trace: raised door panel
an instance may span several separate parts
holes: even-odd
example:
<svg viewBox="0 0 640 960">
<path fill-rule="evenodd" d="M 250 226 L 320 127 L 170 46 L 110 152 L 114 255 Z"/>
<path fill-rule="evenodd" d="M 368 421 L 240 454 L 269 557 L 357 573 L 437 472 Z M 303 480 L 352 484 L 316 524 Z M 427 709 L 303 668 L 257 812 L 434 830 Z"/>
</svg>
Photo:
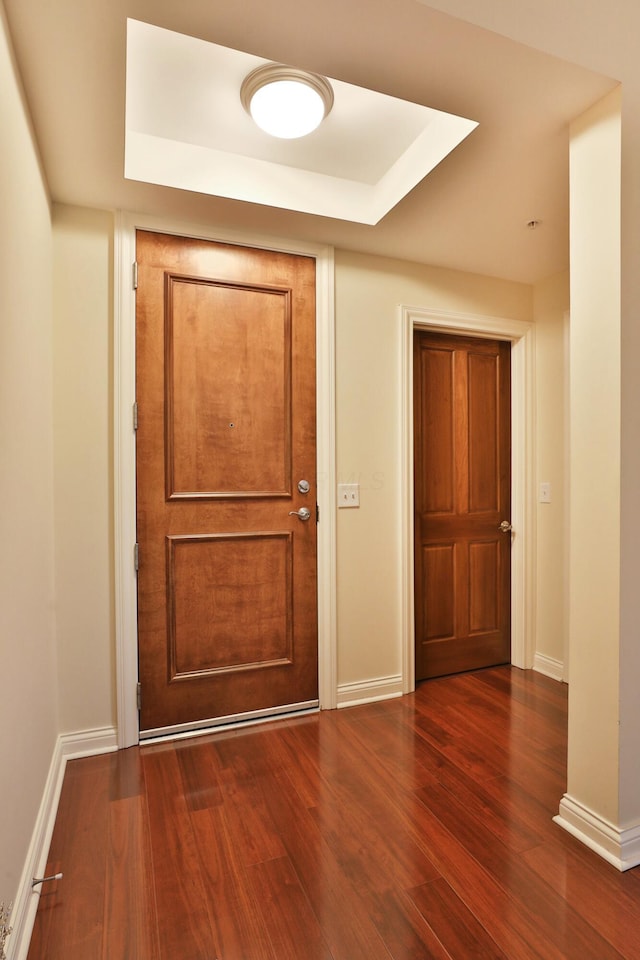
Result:
<svg viewBox="0 0 640 960">
<path fill-rule="evenodd" d="M 416 407 L 416 416 L 421 433 L 430 435 L 430 443 L 417 450 L 418 468 L 424 481 L 416 492 L 419 499 L 418 507 L 420 514 L 451 514 L 455 508 L 455 481 L 456 477 L 454 423 L 454 354 L 452 350 L 424 347 L 417 355 L 416 379 L 423 385 Z"/>
<path fill-rule="evenodd" d="M 422 572 L 422 590 L 425 600 L 423 605 L 424 619 L 422 626 L 424 637 L 429 640 L 439 640 L 452 637 L 455 633 L 455 548 L 453 544 L 439 544 L 424 547 L 421 566 Z"/>
<path fill-rule="evenodd" d="M 501 491 L 500 481 L 498 447 L 500 423 L 498 415 L 498 357 L 470 352 L 468 356 L 467 378 L 468 382 L 468 433 L 467 438 L 469 478 L 469 514 L 478 514 L 498 510 Z"/>
<path fill-rule="evenodd" d="M 469 635 L 479 635 L 496 631 L 499 626 L 498 608 L 499 572 L 499 544 L 497 539 L 492 541 L 470 542 L 469 548 Z"/>
<path fill-rule="evenodd" d="M 167 274 L 165 335 L 167 476 L 167 497 L 171 499 L 288 495 L 291 491 L 291 291 L 224 283 Z"/>
<path fill-rule="evenodd" d="M 171 680 L 177 680 L 292 663 L 293 659 L 292 574 L 292 537 L 290 533 L 167 537 L 169 655 Z"/>
</svg>

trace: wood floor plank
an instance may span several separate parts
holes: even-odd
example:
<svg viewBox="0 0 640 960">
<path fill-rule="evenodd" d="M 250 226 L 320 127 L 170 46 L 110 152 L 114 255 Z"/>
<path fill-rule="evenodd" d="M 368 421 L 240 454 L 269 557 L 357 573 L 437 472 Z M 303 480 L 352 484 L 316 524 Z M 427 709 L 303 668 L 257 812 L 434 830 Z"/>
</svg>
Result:
<svg viewBox="0 0 640 960">
<path fill-rule="evenodd" d="M 354 873 L 344 869 L 344 865 L 336 855 L 326 831 L 317 827 L 317 808 L 301 808 L 295 801 L 295 786 L 290 784 L 288 771 L 275 771 L 268 797 L 268 806 L 287 851 L 288 858 L 294 867 L 325 938 L 336 960 L 388 960 L 388 953 L 369 914 L 368 906 L 360 892 L 370 875 L 367 871 L 368 863 L 359 862 Z M 374 864 L 373 868 L 377 873 L 379 866 Z M 360 840 L 361 848 L 365 841 Z"/>
<path fill-rule="evenodd" d="M 237 825 L 222 804 L 192 812 L 191 816 L 201 870 L 213 925 L 211 955 L 220 960 L 277 960 L 270 941 L 260 907 L 245 868 L 247 858 L 242 849 L 242 838 L 238 839 Z"/>
<path fill-rule="evenodd" d="M 465 850 L 503 890 L 535 926 L 539 938 L 558 945 L 564 958 L 603 960 L 616 960 L 620 954 L 604 940 L 592 926 L 569 905 L 565 899 L 554 896 L 550 889 L 529 867 L 519 852 L 515 854 L 497 838 L 483 830 L 482 820 L 477 813 L 444 788 L 436 789 L 423 788 L 418 794 L 425 805 L 455 837 L 457 841 Z"/>
<path fill-rule="evenodd" d="M 405 790 L 413 790 L 433 782 L 438 778 L 440 767 L 452 765 L 450 761 L 420 738 L 416 738 L 410 722 L 403 714 L 390 719 L 380 716 L 359 720 L 353 727 L 353 736 L 359 742 L 361 750 L 367 755 L 370 751 L 370 744 L 375 743 L 376 758 L 383 764 L 393 780 Z"/>
<path fill-rule="evenodd" d="M 182 741 L 176 748 L 176 755 L 184 788 L 184 794 L 187 805 L 190 811 L 196 811 L 219 805 L 223 802 L 221 788 L 215 763 L 216 755 L 215 746 L 208 741 L 196 740 L 192 741 Z"/>
<path fill-rule="evenodd" d="M 109 847 L 107 853 L 107 861 L 101 955 L 104 960 L 156 960 L 161 956 L 158 935 L 158 922 L 151 862 L 150 839 L 145 796 L 136 795 L 110 802 L 109 808 Z"/>
<path fill-rule="evenodd" d="M 638 911 L 640 896 L 637 871 L 621 873 L 613 869 L 602 871 L 602 862 L 597 855 L 566 833 L 559 831 L 555 839 L 527 852 L 524 858 L 526 862 L 562 900 L 578 913 L 609 943 L 625 957 L 640 957 L 640 925 Z"/>
<path fill-rule="evenodd" d="M 459 898 L 444 879 L 440 878 L 408 892 L 418 909 L 452 957 L 458 958 L 467 957 L 477 960 L 509 960 L 508 956 L 501 950 L 469 909 Z"/>
<path fill-rule="evenodd" d="M 552 827 L 551 814 L 538 806 L 533 808 L 539 815 L 534 828 L 534 816 L 531 802 L 515 786 L 515 796 L 507 777 L 502 777 L 476 784 L 464 771 L 453 766 L 439 771 L 439 786 L 444 789 L 444 804 L 450 802 L 455 805 L 455 814 L 460 815 L 465 814 L 467 818 L 473 818 L 475 827 L 480 821 L 484 833 L 489 833 L 513 852 L 520 853 L 540 844 L 548 835 Z M 424 798 L 432 797 L 439 791 L 424 787 L 417 793 Z"/>
<path fill-rule="evenodd" d="M 190 820 L 175 750 L 145 754 L 143 758 L 152 853 L 152 865 L 161 957 L 166 960 L 179 956 L 181 960 L 211 960 L 211 946 L 213 939 L 213 927 L 204 890 L 197 847 Z"/>
<path fill-rule="evenodd" d="M 476 735 L 483 738 L 492 737 L 497 745 L 508 752 L 510 738 L 515 736 L 526 746 L 528 751 L 541 756 L 546 755 L 551 747 L 557 746 L 566 747 L 565 733 L 557 727 L 556 722 L 543 714 L 537 714 L 528 706 L 521 704 L 516 700 L 507 704 L 501 701 L 490 687 L 478 682 L 462 703 L 456 703 L 452 709 L 459 715 L 459 722 L 463 735 L 467 735 L 471 729 Z"/>
<path fill-rule="evenodd" d="M 510 777 L 505 777 L 485 782 L 482 786 L 481 796 L 492 811 L 492 816 L 489 820 L 482 817 L 482 823 L 504 842 L 511 842 L 506 838 L 517 836 L 517 847 L 512 848 L 522 850 L 529 849 L 545 841 L 556 832 L 557 828 L 552 819 L 556 812 L 557 800 L 557 788 L 548 797 L 549 803 L 544 803 L 530 793 L 523 789 L 520 783 Z M 444 783 L 449 790 L 456 790 L 455 786 L 450 783 Z M 499 823 L 500 817 L 504 823 Z"/>
<path fill-rule="evenodd" d="M 464 795 L 471 808 L 476 807 L 482 813 L 484 827 L 492 831 L 515 849 L 524 850 L 542 841 L 552 828 L 551 818 L 557 807 L 558 791 L 564 790 L 564 779 L 556 779 L 552 805 L 542 805 L 508 777 L 504 776 L 479 782 L 473 779 L 453 761 L 421 738 L 417 740 L 408 727 L 398 729 L 394 726 L 388 729 L 383 719 L 360 722 L 354 729 L 354 735 L 360 739 L 362 751 L 366 752 L 370 743 L 376 743 L 376 757 L 386 768 L 395 783 L 400 784 L 407 790 L 416 790 L 426 785 L 442 784 L 459 797 Z M 403 732 L 409 735 L 411 748 L 405 752 L 397 746 L 403 743 Z"/>
<path fill-rule="evenodd" d="M 497 777 L 507 775 L 509 767 L 509 758 L 499 742 L 483 740 L 482 747 L 478 746 L 477 728 L 470 719 L 466 719 L 452 709 L 439 712 L 437 716 L 421 716 L 416 719 L 415 726 L 416 732 L 445 756 L 479 782 Z"/>
<path fill-rule="evenodd" d="M 291 774 L 291 780 L 303 804 L 308 808 L 317 806 L 327 778 L 325 764 L 331 761 L 333 734 L 332 728 L 325 736 L 324 724 L 297 724 L 284 730 L 277 744 L 272 744 L 272 754 L 277 754 L 279 764 Z"/>
<path fill-rule="evenodd" d="M 370 754 L 364 762 L 357 746 L 343 731 L 339 737 L 340 751 L 333 764 L 327 766 L 327 776 L 323 794 L 313 812 L 324 837 L 330 839 L 335 849 L 340 851 L 346 870 L 351 859 L 352 868 L 388 879 L 404 890 L 439 875 L 401 813 L 406 796 L 386 773 L 377 758 Z"/>
<path fill-rule="evenodd" d="M 111 758 L 109 789 L 109 800 L 116 801 L 131 797 L 144 795 L 145 789 L 141 754 L 137 747 L 131 747 L 121 751 Z"/>
<path fill-rule="evenodd" d="M 303 949 L 305 960 L 335 960 L 322 934 L 320 927 L 300 885 L 297 875 L 287 857 L 255 865 L 249 869 L 249 875 L 259 907 L 272 944 L 274 958 L 278 960 L 299 960 Z"/>
<path fill-rule="evenodd" d="M 518 670 L 508 674 L 508 681 L 504 688 L 495 687 L 490 681 L 495 672 L 488 670 L 432 682 L 433 688 L 428 683 L 426 690 L 419 689 L 417 708 L 428 716 L 437 714 L 436 705 L 461 713 L 480 735 L 490 733 L 503 748 L 508 750 L 510 737 L 515 736 L 532 750 L 548 750 L 549 746 L 559 746 L 566 749 L 566 688 L 556 682 L 540 677 L 541 682 L 523 687 L 517 679 Z M 557 689 L 552 698 L 551 691 L 544 681 L 554 684 Z M 505 696 L 505 691 L 514 691 L 514 696 Z"/>
<path fill-rule="evenodd" d="M 534 917 L 516 901 L 470 853 L 463 843 L 447 829 L 431 810 L 416 798 L 416 808 L 413 816 L 414 822 L 437 867 L 462 902 L 466 904 L 480 923 L 492 936 L 496 943 L 511 960 L 565 960 L 565 955 L 552 938 L 547 940 L 541 932 Z"/>
<path fill-rule="evenodd" d="M 481 671 L 474 674 L 434 681 L 436 694 L 430 689 L 416 693 L 416 710 L 420 714 L 440 713 L 441 700 L 448 696 L 449 704 L 461 712 L 468 712 L 466 737 L 471 741 L 475 750 L 485 754 L 498 748 L 509 761 L 500 777 L 477 777 L 465 756 L 464 749 L 460 753 L 455 744 L 441 753 L 453 766 L 463 769 L 476 780 L 486 785 L 495 780 L 516 783 L 525 792 L 531 794 L 553 814 L 557 812 L 558 798 L 564 791 L 566 783 L 566 692 L 561 685 L 551 681 L 559 691 L 555 695 L 553 717 L 540 716 L 535 712 L 539 701 L 532 695 L 527 703 L 505 698 L 504 693 L 487 682 L 487 678 L 494 675 L 503 676 L 497 671 Z M 438 749 L 437 744 L 428 743 L 431 750 L 427 765 L 442 779 L 439 769 L 446 773 L 447 764 L 443 763 L 433 751 Z M 544 682 L 549 679 L 537 676 L 528 686 L 537 691 L 540 686 L 546 704 L 550 694 Z M 525 672 L 512 670 L 503 672 L 509 678 Z M 556 711 L 562 709 L 563 720 L 558 724 Z M 511 749 L 516 742 L 519 749 Z M 514 689 L 519 685 L 513 681 Z"/>
<path fill-rule="evenodd" d="M 392 957 L 449 960 L 450 956 L 412 902 L 401 894 L 402 886 L 411 885 L 418 879 L 434 878 L 439 875 L 413 836 L 405 831 L 402 818 L 395 811 L 390 821 L 387 800 L 389 791 L 394 789 L 393 777 L 384 777 L 371 752 L 362 753 L 354 736 L 355 728 L 350 716 L 334 715 L 332 722 L 340 731 L 333 741 L 339 749 L 324 752 L 322 767 L 324 778 L 317 805 L 310 811 L 318 825 L 319 834 L 326 841 L 340 870 L 340 875 L 350 883 L 331 912 L 333 925 L 336 917 L 348 917 L 356 903 L 365 909 Z M 360 935 L 356 946 L 351 946 L 344 955 L 346 960 L 361 955 L 363 943 Z M 335 952 L 339 949 L 328 934 L 327 938 Z M 367 945 L 363 955 L 372 956 L 372 947 Z M 296 852 L 290 852 L 293 862 L 297 864 Z M 315 856 L 308 869 L 312 876 Z M 322 896 L 322 886 L 317 893 Z"/>
<path fill-rule="evenodd" d="M 102 952 L 106 866 L 108 842 L 108 801 L 113 759 L 112 754 L 83 760 L 72 760 L 67 765 L 60 803 L 45 875 L 63 871 L 63 879 L 53 884 L 46 884 L 41 891 L 38 912 L 47 915 L 48 938 L 43 942 L 42 931 L 37 931 L 30 944 L 29 960 L 66 960 L 74 950 L 77 956 L 100 957 Z M 78 902 L 83 904 L 81 911 L 73 908 Z"/>
<path fill-rule="evenodd" d="M 396 960 L 462 960 L 448 951 L 425 918 L 407 894 L 401 891 L 391 889 L 374 897 L 371 905 L 372 917 L 379 933 L 391 956 Z"/>
<path fill-rule="evenodd" d="M 224 773 L 221 787 L 228 818 L 233 817 L 235 825 L 236 847 L 245 864 L 253 864 L 283 857 L 286 852 L 281 839 L 274 825 L 264 798 L 263 780 L 271 770 L 271 766 L 267 761 L 267 743 L 270 737 L 277 735 L 264 728 L 251 737 L 222 741 L 214 746 Z"/>
</svg>

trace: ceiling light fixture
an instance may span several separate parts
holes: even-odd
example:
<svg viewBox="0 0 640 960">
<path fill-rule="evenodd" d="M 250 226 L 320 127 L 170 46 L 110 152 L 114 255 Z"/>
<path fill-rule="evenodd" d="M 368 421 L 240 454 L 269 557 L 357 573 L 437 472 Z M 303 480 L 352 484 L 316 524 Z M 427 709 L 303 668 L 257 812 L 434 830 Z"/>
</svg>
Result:
<svg viewBox="0 0 640 960">
<path fill-rule="evenodd" d="M 258 126 L 270 135 L 285 139 L 293 139 L 306 136 L 318 127 L 330 112 L 334 98 L 332 87 L 324 77 L 278 63 L 271 63 L 258 68 L 250 73 L 242 83 L 240 94 L 243 105 Z"/>
</svg>

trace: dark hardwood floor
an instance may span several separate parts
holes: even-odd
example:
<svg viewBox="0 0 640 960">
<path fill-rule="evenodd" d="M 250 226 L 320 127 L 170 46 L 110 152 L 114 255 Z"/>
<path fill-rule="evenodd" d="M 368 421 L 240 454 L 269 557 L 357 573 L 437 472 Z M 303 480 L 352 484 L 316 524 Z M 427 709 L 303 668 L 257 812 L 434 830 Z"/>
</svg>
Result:
<svg viewBox="0 0 640 960">
<path fill-rule="evenodd" d="M 535 673 L 504 667 L 427 682 L 409 697 L 193 739 L 138 748 L 68 763 L 47 872 L 64 871 L 63 879 L 43 888 L 28 960 L 473 960 L 640 959 L 640 871 L 621 874 L 551 822 L 566 787 L 566 687 Z"/>
</svg>

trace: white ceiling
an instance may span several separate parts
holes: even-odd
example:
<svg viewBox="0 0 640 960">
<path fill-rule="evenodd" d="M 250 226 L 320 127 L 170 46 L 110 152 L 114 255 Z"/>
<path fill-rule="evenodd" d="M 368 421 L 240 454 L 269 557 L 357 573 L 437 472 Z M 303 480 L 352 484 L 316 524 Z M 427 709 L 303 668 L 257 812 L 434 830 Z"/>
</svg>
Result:
<svg viewBox="0 0 640 960">
<path fill-rule="evenodd" d="M 255 70 L 267 66 L 269 61 L 223 46 L 131 19 L 127 21 L 125 176 L 135 180 L 374 225 L 462 141 L 477 126 L 477 122 L 329 78 L 333 96 L 332 110 L 318 129 L 302 139 L 282 140 L 265 134 L 245 111 L 240 94 L 244 79 Z"/>
<path fill-rule="evenodd" d="M 481 273 L 531 283 L 566 267 L 568 258 L 568 123 L 614 86 L 614 81 L 450 17 L 414 0 L 303 0 L 245 0 L 224 4 L 207 0 L 3 0 L 52 198 L 60 202 L 149 213 L 246 230 L 329 243 L 341 247 Z M 124 175 L 126 27 L 127 16 L 256 56 L 295 65 L 345 82 L 478 121 L 479 128 L 374 226 L 127 180 Z M 525 226 L 533 218 L 543 222 L 535 232 Z"/>
</svg>

